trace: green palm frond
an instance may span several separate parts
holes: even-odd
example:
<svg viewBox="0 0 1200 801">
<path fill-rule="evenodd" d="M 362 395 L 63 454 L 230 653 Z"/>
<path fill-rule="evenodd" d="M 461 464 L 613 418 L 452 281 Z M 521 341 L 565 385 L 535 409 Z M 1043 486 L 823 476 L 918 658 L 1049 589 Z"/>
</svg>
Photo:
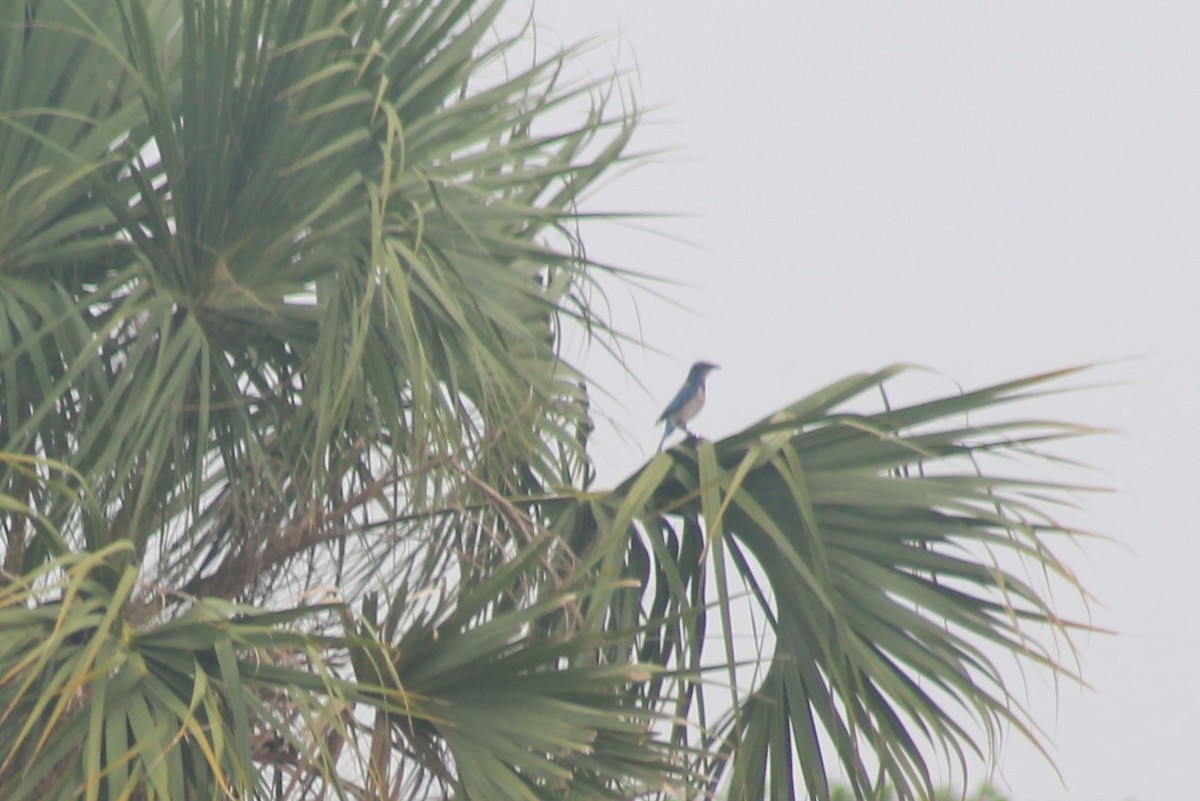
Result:
<svg viewBox="0 0 1200 801">
<path fill-rule="evenodd" d="M 389 600 L 387 619 L 376 622 L 379 599 L 370 595 L 361 617 L 350 625 L 357 634 L 350 652 L 359 686 L 380 688 L 381 697 L 389 700 L 375 730 L 376 741 L 414 756 L 415 774 L 403 778 L 413 789 L 434 782 L 462 798 L 552 799 L 564 797 L 606 799 L 644 798 L 668 785 L 681 789 L 695 783 L 656 732 L 662 716 L 629 689 L 650 680 L 653 670 L 618 656 L 630 634 L 582 631 L 572 625 L 548 637 L 543 626 L 550 619 L 569 618 L 601 588 L 588 573 L 579 573 L 559 583 L 537 583 L 547 551 L 553 548 L 556 540 L 543 534 L 504 565 L 445 602 L 424 606 L 401 596 Z M 519 599 L 518 587 L 535 588 L 527 601 Z M 382 766 L 372 776 L 388 775 Z"/>
<path fill-rule="evenodd" d="M 204 599 L 181 616 L 161 619 L 162 607 L 152 609 L 136 599 L 139 581 L 133 567 L 125 567 L 112 587 L 102 578 L 131 546 L 120 542 L 95 552 L 58 559 L 24 581 L 10 583 L 0 594 L 0 748 L 6 756 L 0 766 L 0 796 L 16 800 L 37 798 L 126 797 L 137 787 L 145 799 L 249 797 L 268 786 L 261 770 L 287 749 L 305 756 L 290 760 L 322 775 L 336 772 L 330 760 L 312 745 L 328 726 L 345 694 L 337 681 L 313 670 L 314 644 L 321 640 L 294 622 L 312 620 L 325 610 L 313 606 L 275 614 Z M 282 729 L 270 713 L 269 698 L 290 698 L 289 710 L 307 697 L 309 709 L 325 710 Z M 268 745 L 279 742 L 287 748 L 273 752 Z"/>
<path fill-rule="evenodd" d="M 0 277 L 10 288 L 0 306 L 5 448 L 61 458 L 85 476 L 114 520 L 107 541 L 132 537 L 178 569 L 173 586 L 229 597 L 254 591 L 261 576 L 344 535 L 353 514 L 383 521 L 472 493 L 466 474 L 506 491 L 572 482 L 587 462 L 574 431 L 586 421 L 579 377 L 556 353 L 561 318 L 582 315 L 593 330 L 606 330 L 584 301 L 589 268 L 573 233 L 576 199 L 601 172 L 622 160 L 633 118 L 597 105 L 579 122 L 548 133 L 535 124 L 550 109 L 595 95 L 593 86 L 561 87 L 558 55 L 501 77 L 495 64 L 516 42 L 489 39 L 501 2 L 421 2 L 385 10 L 379 3 L 159 3 L 125 0 L 116 4 L 30 3 L 30 17 L 4 29 L 24 44 L 24 59 L 8 60 L 3 85 L 14 86 L 69 45 L 108 88 L 104 97 L 72 92 L 77 108 L 55 108 L 60 98 L 8 91 L 0 137 L 13 198 L 0 225 L 12 239 Z M 74 217 L 59 224 L 33 201 L 48 195 Z M 208 576 L 196 575 L 176 558 L 200 549 Z M 19 254 L 69 248 L 70 255 L 27 264 Z"/>
<path fill-rule="evenodd" d="M 1078 488 L 995 473 L 996 457 L 1038 457 L 1054 441 L 1091 432 L 1081 427 L 1020 419 L 972 423 L 991 407 L 1030 397 L 1069 372 L 1044 375 L 903 407 L 855 412 L 903 371 L 895 368 L 838 382 L 720 443 L 690 441 L 656 458 L 609 495 L 551 501 L 557 528 L 598 572 L 627 576 L 640 587 L 591 610 L 594 623 L 620 630 L 640 623 L 648 629 L 629 650 L 642 660 L 684 673 L 679 682 L 650 684 L 700 729 L 677 728 L 677 743 L 694 743 L 706 762 L 697 771 L 724 778 L 729 798 L 793 799 L 803 785 L 814 798 L 829 798 L 828 772 L 836 762 L 862 798 L 892 787 L 902 799 L 933 793 L 929 750 L 945 750 L 963 765 L 968 752 L 986 756 L 1009 729 L 1038 743 L 1037 725 L 1006 681 L 999 659 L 1008 656 L 1070 676 L 1070 633 L 1079 626 L 1056 616 L 1041 577 L 1084 592 L 1052 546 L 1056 538 L 1075 535 L 1051 514 Z M 765 631 L 752 638 L 766 654 L 747 653 L 744 641 L 757 625 Z"/>
</svg>

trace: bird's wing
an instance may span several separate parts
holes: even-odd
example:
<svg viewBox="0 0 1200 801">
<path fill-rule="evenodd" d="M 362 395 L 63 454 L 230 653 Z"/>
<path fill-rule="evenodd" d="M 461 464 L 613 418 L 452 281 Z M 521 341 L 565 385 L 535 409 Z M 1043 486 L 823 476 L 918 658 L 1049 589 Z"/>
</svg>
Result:
<svg viewBox="0 0 1200 801">
<path fill-rule="evenodd" d="M 696 389 L 690 385 L 685 385 L 672 400 L 664 410 L 658 419 L 659 422 L 669 419 L 679 412 L 690 399 L 694 396 Z"/>
</svg>

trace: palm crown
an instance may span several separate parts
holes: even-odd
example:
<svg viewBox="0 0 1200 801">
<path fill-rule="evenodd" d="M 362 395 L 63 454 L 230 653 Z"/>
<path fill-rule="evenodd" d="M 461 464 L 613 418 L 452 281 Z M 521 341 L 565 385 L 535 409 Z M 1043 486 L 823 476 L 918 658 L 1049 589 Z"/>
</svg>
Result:
<svg viewBox="0 0 1200 801">
<path fill-rule="evenodd" d="M 607 343 L 615 336 L 591 304 L 595 265 L 578 240 L 582 192 L 626 158 L 637 112 L 613 109 L 609 87 L 563 85 L 564 54 L 512 68 L 523 35 L 496 37 L 503 0 L 24 0 L 0 9 L 0 500 L 4 505 L 0 599 L 0 798 L 9 799 L 432 797 L 495 799 L 701 796 L 719 786 L 734 798 L 830 797 L 826 771 L 836 762 L 862 794 L 886 782 L 907 798 L 930 789 L 929 749 L 981 750 L 1006 727 L 1034 730 L 988 653 L 996 647 L 1057 670 L 1053 638 L 1068 631 L 1020 564 L 1073 580 L 1049 544 L 1068 531 L 1047 514 L 1044 501 L 1064 488 L 980 471 L 991 454 L 1029 453 L 1081 429 L 1002 418 L 972 425 L 966 416 L 1039 392 L 1046 375 L 906 406 L 867 403 L 897 381 L 898 369 L 848 377 L 719 442 L 685 443 L 606 492 L 591 489 L 589 384 L 558 350 L 562 326 L 578 324 Z M 760 635 L 750 656 L 733 616 L 739 596 Z M 699 382 L 716 366 L 700 361 L 691 370 Z"/>
</svg>

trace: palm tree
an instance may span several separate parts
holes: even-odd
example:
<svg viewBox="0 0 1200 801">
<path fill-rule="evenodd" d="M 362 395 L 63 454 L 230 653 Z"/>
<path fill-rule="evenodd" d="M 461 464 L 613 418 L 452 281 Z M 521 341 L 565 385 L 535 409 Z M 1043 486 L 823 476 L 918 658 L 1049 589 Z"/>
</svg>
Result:
<svg viewBox="0 0 1200 801">
<path fill-rule="evenodd" d="M 1060 673 L 1070 630 L 1029 575 L 1051 574 L 1078 586 L 1050 546 L 1069 531 L 1048 514 L 1069 489 L 998 471 L 991 454 L 1037 457 L 1049 442 L 1083 430 L 986 414 L 1063 376 L 1044 375 L 898 407 L 886 401 L 899 369 L 849 377 L 720 442 L 685 441 L 607 492 L 590 487 L 588 382 L 558 351 L 563 326 L 581 326 L 603 345 L 619 338 L 590 302 L 598 273 L 623 274 L 589 260 L 578 237 L 579 200 L 596 179 L 626 161 L 637 113 L 613 86 L 564 84 L 566 52 L 518 66 L 527 31 L 497 35 L 503 0 L 28 0 L 0 5 L 0 554 L 0 799 L 444 798 L 828 798 L 835 765 L 862 798 L 889 787 L 904 799 L 932 793 L 931 754 L 985 752 L 1009 728 L 1036 738 L 1036 724 L 1007 689 L 998 660 L 1010 655 Z"/>
</svg>

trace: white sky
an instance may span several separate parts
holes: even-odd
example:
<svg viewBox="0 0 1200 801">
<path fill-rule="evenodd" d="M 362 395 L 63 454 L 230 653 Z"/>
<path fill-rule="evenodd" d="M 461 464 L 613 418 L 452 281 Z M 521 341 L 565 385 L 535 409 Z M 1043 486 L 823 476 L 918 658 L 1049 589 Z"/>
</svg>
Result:
<svg viewBox="0 0 1200 801">
<path fill-rule="evenodd" d="M 1200 2 L 786 2 L 782 0 L 541 0 L 535 11 L 540 49 L 600 36 L 579 67 L 600 77 L 617 65 L 627 68 L 640 106 L 654 108 L 634 142 L 639 150 L 674 149 L 608 185 L 586 208 L 677 213 L 681 217 L 647 223 L 663 237 L 609 224 L 587 232 L 591 256 L 688 286 L 662 289 L 680 307 L 642 292 L 635 313 L 623 289 L 611 295 L 618 326 L 641 333 L 649 348 L 628 347 L 626 364 L 646 386 L 641 388 L 596 354 L 586 363 L 615 396 L 597 403 L 614 421 L 596 434 L 602 480 L 609 484 L 638 466 L 658 444 L 653 421 L 698 357 L 724 365 L 709 381 L 709 405 L 692 427 L 708 437 L 723 436 L 844 375 L 901 361 L 925 365 L 971 387 L 1079 363 L 1115 360 L 1092 377 L 1112 385 L 1056 399 L 1036 410 L 1125 432 L 1066 449 L 1098 470 L 1073 477 L 1117 489 L 1113 496 L 1088 498 L 1081 523 L 1113 540 L 1091 543 L 1069 559 L 1099 599 L 1094 622 L 1121 633 L 1081 639 L 1084 676 L 1093 689 L 1063 688 L 1056 706 L 1035 678 L 1030 689 L 1063 779 L 1027 746 L 1013 740 L 991 778 L 1016 801 L 1178 801 L 1197 793 L 1200 639 L 1200 537 L 1194 513 L 1200 374 Z"/>
</svg>

